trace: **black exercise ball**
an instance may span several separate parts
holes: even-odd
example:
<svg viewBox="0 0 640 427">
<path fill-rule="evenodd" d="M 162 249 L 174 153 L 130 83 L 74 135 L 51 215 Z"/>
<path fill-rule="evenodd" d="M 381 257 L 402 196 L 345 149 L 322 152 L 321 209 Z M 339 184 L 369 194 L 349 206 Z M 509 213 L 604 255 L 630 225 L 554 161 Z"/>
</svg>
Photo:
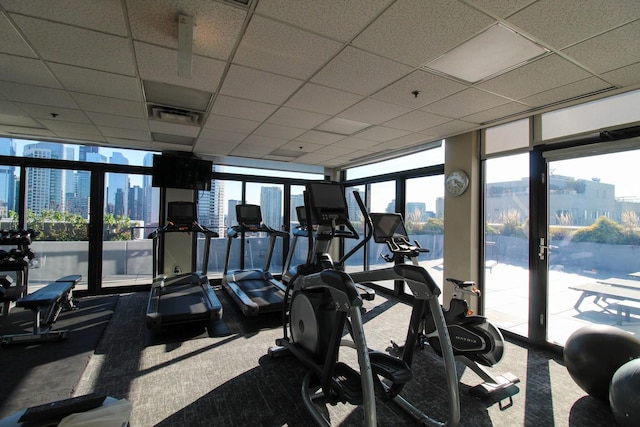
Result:
<svg viewBox="0 0 640 427">
<path fill-rule="evenodd" d="M 640 425 L 640 358 L 628 362 L 621 366 L 615 373 L 612 378 L 609 393 L 609 400 L 613 415 L 619 425 L 626 427 L 635 427 Z"/>
<path fill-rule="evenodd" d="M 634 336 L 616 327 L 605 325 L 588 325 L 574 332 L 568 339 L 564 348 L 564 359 L 565 365 L 570 375 L 579 387 L 593 397 L 607 403 L 609 402 L 609 387 L 614 373 L 623 365 L 633 359 L 640 357 L 640 340 Z"/>
</svg>

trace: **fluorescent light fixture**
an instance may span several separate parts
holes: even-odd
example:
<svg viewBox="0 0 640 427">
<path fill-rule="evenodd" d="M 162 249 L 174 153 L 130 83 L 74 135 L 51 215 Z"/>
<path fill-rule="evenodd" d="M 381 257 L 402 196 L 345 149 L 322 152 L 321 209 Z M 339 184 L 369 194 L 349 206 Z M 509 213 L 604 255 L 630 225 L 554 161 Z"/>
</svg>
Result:
<svg viewBox="0 0 640 427">
<path fill-rule="evenodd" d="M 488 77 L 497 75 L 512 69 L 544 54 L 550 51 L 501 24 L 496 24 L 480 34 L 421 67 L 426 70 L 434 70 L 454 77 L 469 83 L 475 83 Z"/>
<path fill-rule="evenodd" d="M 192 16 L 180 14 L 178 18 L 178 67 L 177 65 L 178 76 L 183 77 L 190 78 L 192 74 L 192 60 L 194 20 Z"/>
<path fill-rule="evenodd" d="M 206 111 L 208 105 L 213 95 L 211 92 L 207 92 L 196 89 L 147 80 L 143 80 L 144 93 L 146 102 L 149 103 L 164 105 L 172 107 L 200 111 Z"/>
</svg>

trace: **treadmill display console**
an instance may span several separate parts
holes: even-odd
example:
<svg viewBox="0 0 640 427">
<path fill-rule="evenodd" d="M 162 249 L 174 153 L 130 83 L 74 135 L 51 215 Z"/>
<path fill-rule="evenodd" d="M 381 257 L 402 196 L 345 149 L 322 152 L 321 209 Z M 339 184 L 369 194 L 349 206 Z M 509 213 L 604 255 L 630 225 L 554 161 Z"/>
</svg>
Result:
<svg viewBox="0 0 640 427">
<path fill-rule="evenodd" d="M 248 228 L 259 228 L 262 223 L 261 209 L 259 205 L 244 204 L 236 205 L 236 215 L 238 224 L 242 225 Z"/>
<path fill-rule="evenodd" d="M 184 225 L 190 225 L 197 221 L 197 210 L 195 202 L 178 201 L 178 202 L 168 202 L 167 220 L 177 226 Z"/>
</svg>

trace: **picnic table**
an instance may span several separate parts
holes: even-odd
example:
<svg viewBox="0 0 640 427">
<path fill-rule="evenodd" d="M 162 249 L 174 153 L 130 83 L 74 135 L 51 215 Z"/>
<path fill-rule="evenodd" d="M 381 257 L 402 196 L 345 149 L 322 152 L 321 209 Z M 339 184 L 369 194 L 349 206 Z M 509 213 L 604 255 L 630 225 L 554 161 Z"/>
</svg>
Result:
<svg viewBox="0 0 640 427">
<path fill-rule="evenodd" d="M 601 280 L 594 283 L 587 283 L 570 287 L 568 288 L 582 292 L 574 307 L 577 311 L 586 297 L 595 296 L 595 304 L 601 299 L 615 299 L 616 301 L 609 305 L 614 307 L 617 311 L 618 317 L 617 323 L 621 325 L 623 313 L 628 321 L 629 320 L 631 311 L 640 311 L 640 286 L 629 283 L 635 281 L 623 279 L 612 278 Z"/>
</svg>

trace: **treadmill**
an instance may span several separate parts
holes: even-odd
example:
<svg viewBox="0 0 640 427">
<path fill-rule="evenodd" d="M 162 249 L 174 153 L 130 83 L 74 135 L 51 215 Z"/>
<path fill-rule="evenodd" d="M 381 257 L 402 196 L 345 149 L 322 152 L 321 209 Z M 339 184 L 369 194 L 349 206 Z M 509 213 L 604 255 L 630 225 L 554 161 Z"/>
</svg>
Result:
<svg viewBox="0 0 640 427">
<path fill-rule="evenodd" d="M 196 323 L 208 325 L 213 321 L 221 319 L 223 311 L 222 306 L 208 280 L 207 271 L 211 238 L 220 236 L 216 233 L 197 223 L 197 208 L 195 202 L 169 202 L 168 206 L 167 225 L 160 229 L 155 230 L 149 237 L 153 238 L 153 266 L 154 278 L 147 307 L 146 322 L 148 329 L 159 330 L 167 326 Z M 158 258 L 159 251 L 163 248 L 165 234 L 172 232 L 192 233 L 204 235 L 204 256 L 202 264 L 202 272 L 179 273 L 166 275 L 160 274 Z"/>
<path fill-rule="evenodd" d="M 222 284 L 234 301 L 240 308 L 245 316 L 256 316 L 263 313 L 282 312 L 286 287 L 279 281 L 275 279 L 269 270 L 277 237 L 288 237 L 288 233 L 270 228 L 262 222 L 261 208 L 257 205 L 247 204 L 240 204 L 235 206 L 238 225 L 228 228 L 228 238 L 225 265 L 222 280 Z M 233 242 L 237 237 L 243 237 L 247 233 L 260 233 L 258 232 L 268 233 L 269 241 L 263 268 L 257 268 L 245 269 L 242 263 L 240 269 L 230 270 L 229 266 Z M 246 261 L 243 256 L 241 262 Z"/>
</svg>

